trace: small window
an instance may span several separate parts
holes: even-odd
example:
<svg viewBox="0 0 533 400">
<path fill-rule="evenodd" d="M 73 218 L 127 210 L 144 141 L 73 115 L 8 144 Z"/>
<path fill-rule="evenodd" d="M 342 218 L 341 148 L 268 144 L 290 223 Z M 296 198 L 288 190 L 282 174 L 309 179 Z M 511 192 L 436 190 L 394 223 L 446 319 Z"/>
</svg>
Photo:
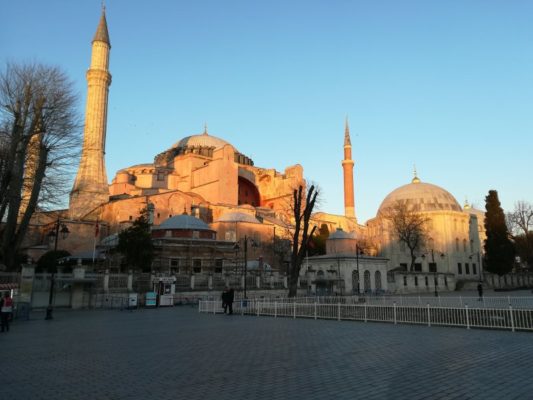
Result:
<svg viewBox="0 0 533 400">
<path fill-rule="evenodd" d="M 170 230 L 166 230 L 165 233 L 165 237 L 169 238 L 172 237 L 172 231 Z"/>
<path fill-rule="evenodd" d="M 477 267 L 475 263 L 473 263 L 472 266 L 473 275 L 477 275 Z"/>
<path fill-rule="evenodd" d="M 179 259 L 175 258 L 171 258 L 170 261 L 170 266 L 173 267 L 178 267 L 179 265 Z"/>
<path fill-rule="evenodd" d="M 415 263 L 414 266 L 414 271 L 421 272 L 422 270 L 422 264 L 420 263 Z"/>
<path fill-rule="evenodd" d="M 426 275 L 425 280 L 425 286 L 429 286 L 428 282 L 428 278 Z"/>
<path fill-rule="evenodd" d="M 216 259 L 215 262 L 215 266 L 218 267 L 222 268 L 223 264 L 223 259 Z"/>
<path fill-rule="evenodd" d="M 157 175 L 157 181 L 164 181 L 164 179 L 165 177 L 163 172 L 158 172 Z"/>
<path fill-rule="evenodd" d="M 465 274 L 469 275 L 470 274 L 470 270 L 469 265 L 468 263 L 465 263 Z"/>
<path fill-rule="evenodd" d="M 430 262 L 429 265 L 429 272 L 435 273 L 436 271 L 437 273 L 437 264 L 433 262 Z"/>
<path fill-rule="evenodd" d="M 132 217 L 130 214 L 129 219 L 129 221 L 132 221 Z"/>
<path fill-rule="evenodd" d="M 418 278 L 416 275 L 414 278 L 415 286 L 418 286 Z"/>
<path fill-rule="evenodd" d="M 462 265 L 463 264 L 459 263 L 458 262 L 457 267 L 458 274 L 462 274 Z"/>
<path fill-rule="evenodd" d="M 407 278 L 405 275 L 403 278 L 403 282 L 404 286 L 407 286 Z"/>
<path fill-rule="evenodd" d="M 407 263 L 400 263 L 401 270 L 406 271 L 407 271 L 408 266 Z"/>
<path fill-rule="evenodd" d="M 192 234 L 192 238 L 195 239 L 199 239 L 200 237 L 200 232 L 198 231 L 193 231 Z"/>
<path fill-rule="evenodd" d="M 467 252 L 467 240 L 465 239 L 463 239 L 463 251 L 466 252 Z"/>
</svg>

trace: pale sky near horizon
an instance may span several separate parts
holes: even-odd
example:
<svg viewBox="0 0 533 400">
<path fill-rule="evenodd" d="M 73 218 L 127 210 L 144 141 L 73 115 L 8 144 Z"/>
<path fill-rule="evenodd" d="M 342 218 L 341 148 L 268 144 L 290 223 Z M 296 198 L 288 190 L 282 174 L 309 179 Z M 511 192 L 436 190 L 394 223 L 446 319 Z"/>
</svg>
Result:
<svg viewBox="0 0 533 400">
<path fill-rule="evenodd" d="M 411 180 L 414 163 L 421 180 L 446 188 L 463 205 L 465 198 L 484 210 L 484 199 L 489 189 L 497 189 L 504 209 L 510 211 L 518 199 L 533 202 L 531 151 L 533 147 L 533 1 L 337 1 L 163 1 L 113 0 L 106 2 L 111 48 L 110 71 L 113 77 L 110 87 L 106 162 L 109 181 L 118 169 L 148 161 L 185 136 L 201 133 L 206 122 L 212 135 L 225 139 L 254 160 L 256 166 L 281 170 L 296 163 L 303 165 L 305 177 L 319 184 L 322 191 L 321 211 L 343 214 L 342 151 L 345 116 L 349 118 L 352 137 L 356 207 L 359 223 L 373 217 L 386 194 Z M 61 66 L 73 80 L 80 95 L 79 110 L 84 113 L 86 89 L 85 73 L 90 63 L 91 42 L 101 14 L 101 1 L 36 0 L 0 1 L 4 18 L 0 27 L 0 62 L 38 61 Z"/>
</svg>

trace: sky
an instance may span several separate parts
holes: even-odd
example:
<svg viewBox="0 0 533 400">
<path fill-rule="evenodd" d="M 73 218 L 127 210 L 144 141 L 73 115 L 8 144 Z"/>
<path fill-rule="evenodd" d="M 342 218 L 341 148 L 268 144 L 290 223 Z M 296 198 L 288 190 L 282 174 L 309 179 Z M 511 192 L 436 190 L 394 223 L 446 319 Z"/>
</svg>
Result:
<svg viewBox="0 0 533 400">
<path fill-rule="evenodd" d="M 510 212 L 518 200 L 533 202 L 531 151 L 533 147 L 533 1 L 499 1 L 483 0 L 411 1 L 273 0 L 265 1 L 225 0 L 169 1 L 107 0 L 106 13 L 111 44 L 110 68 L 112 83 L 110 88 L 106 152 L 106 164 L 109 181 L 120 168 L 153 161 L 153 157 L 184 137 L 202 132 L 206 123 L 210 133 L 231 143 L 241 152 L 252 158 L 256 166 L 284 171 L 287 166 L 302 164 L 305 177 L 321 187 L 321 211 L 344 214 L 342 167 L 345 117 L 349 119 L 353 154 L 356 213 L 360 223 L 372 218 L 388 193 L 412 180 L 414 164 L 421 180 L 447 189 L 462 205 L 466 199 L 482 210 L 488 190 L 497 189 L 503 209 Z M 0 63 L 37 61 L 62 67 L 71 78 L 79 95 L 79 111 L 84 114 L 86 90 L 85 74 L 90 62 L 91 43 L 101 14 L 101 1 L 46 0 L 0 0 L 3 17 L 0 27 Z"/>
</svg>

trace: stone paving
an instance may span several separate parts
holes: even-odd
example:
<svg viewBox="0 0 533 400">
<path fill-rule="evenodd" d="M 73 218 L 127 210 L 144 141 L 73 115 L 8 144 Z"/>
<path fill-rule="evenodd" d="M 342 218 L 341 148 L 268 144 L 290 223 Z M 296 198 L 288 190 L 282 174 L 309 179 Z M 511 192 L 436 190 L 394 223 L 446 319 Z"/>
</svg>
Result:
<svg viewBox="0 0 533 400">
<path fill-rule="evenodd" d="M 127 311 L 55 311 L 54 321 L 44 321 L 44 314 L 33 314 L 31 320 L 13 323 L 10 333 L 0 333 L 0 399 L 217 399 L 475 399 L 533 399 L 533 333 L 415 326 L 356 322 L 200 314 L 192 306 L 162 309 Z"/>
</svg>

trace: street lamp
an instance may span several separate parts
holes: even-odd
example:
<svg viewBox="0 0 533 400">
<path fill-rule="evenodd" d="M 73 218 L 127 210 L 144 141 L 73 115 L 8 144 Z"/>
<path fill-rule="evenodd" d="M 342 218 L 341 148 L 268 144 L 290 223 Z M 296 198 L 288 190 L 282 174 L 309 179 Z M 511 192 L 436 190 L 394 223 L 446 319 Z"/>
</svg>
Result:
<svg viewBox="0 0 533 400">
<path fill-rule="evenodd" d="M 437 264 L 435 263 L 434 250 L 432 249 L 430 250 L 431 254 L 431 257 L 432 263 L 434 270 L 434 293 L 435 297 L 438 297 L 438 289 L 437 291 L 438 283 Z M 441 259 L 444 259 L 445 256 L 443 252 L 440 255 Z M 422 254 L 421 258 L 425 259 L 426 254 Z"/>
<path fill-rule="evenodd" d="M 469 260 L 473 260 L 473 256 L 477 256 L 477 260 L 479 269 L 479 280 L 481 283 L 483 279 L 482 277 L 482 273 L 483 269 L 481 259 L 481 255 L 479 251 L 476 252 L 469 255 Z"/>
<path fill-rule="evenodd" d="M 247 263 L 248 241 L 250 241 L 253 248 L 255 248 L 259 247 L 257 243 L 251 238 L 250 238 L 245 235 L 244 240 L 244 269 L 243 273 L 244 277 L 244 290 L 243 295 L 245 300 L 247 297 Z M 234 249 L 237 251 L 241 248 L 237 242 L 234 246 Z"/>
<path fill-rule="evenodd" d="M 70 232 L 67 226 L 61 223 L 58 215 L 57 222 L 56 220 L 54 228 L 48 235 L 49 239 L 54 239 L 54 254 L 56 257 L 59 236 L 61 233 L 61 237 L 63 240 L 67 238 Z M 50 287 L 49 296 L 49 301 L 48 306 L 46 312 L 45 320 L 49 320 L 53 319 L 53 314 L 52 316 L 53 308 L 53 304 L 52 306 L 55 280 L 54 278 L 55 274 L 55 270 L 56 266 L 55 265 L 52 271 Z"/>
<path fill-rule="evenodd" d="M 362 252 L 361 247 L 360 249 L 356 243 L 356 260 L 357 278 L 357 291 L 358 297 L 360 294 L 360 283 L 359 266 L 359 257 L 360 251 L 362 255 Z"/>
</svg>

